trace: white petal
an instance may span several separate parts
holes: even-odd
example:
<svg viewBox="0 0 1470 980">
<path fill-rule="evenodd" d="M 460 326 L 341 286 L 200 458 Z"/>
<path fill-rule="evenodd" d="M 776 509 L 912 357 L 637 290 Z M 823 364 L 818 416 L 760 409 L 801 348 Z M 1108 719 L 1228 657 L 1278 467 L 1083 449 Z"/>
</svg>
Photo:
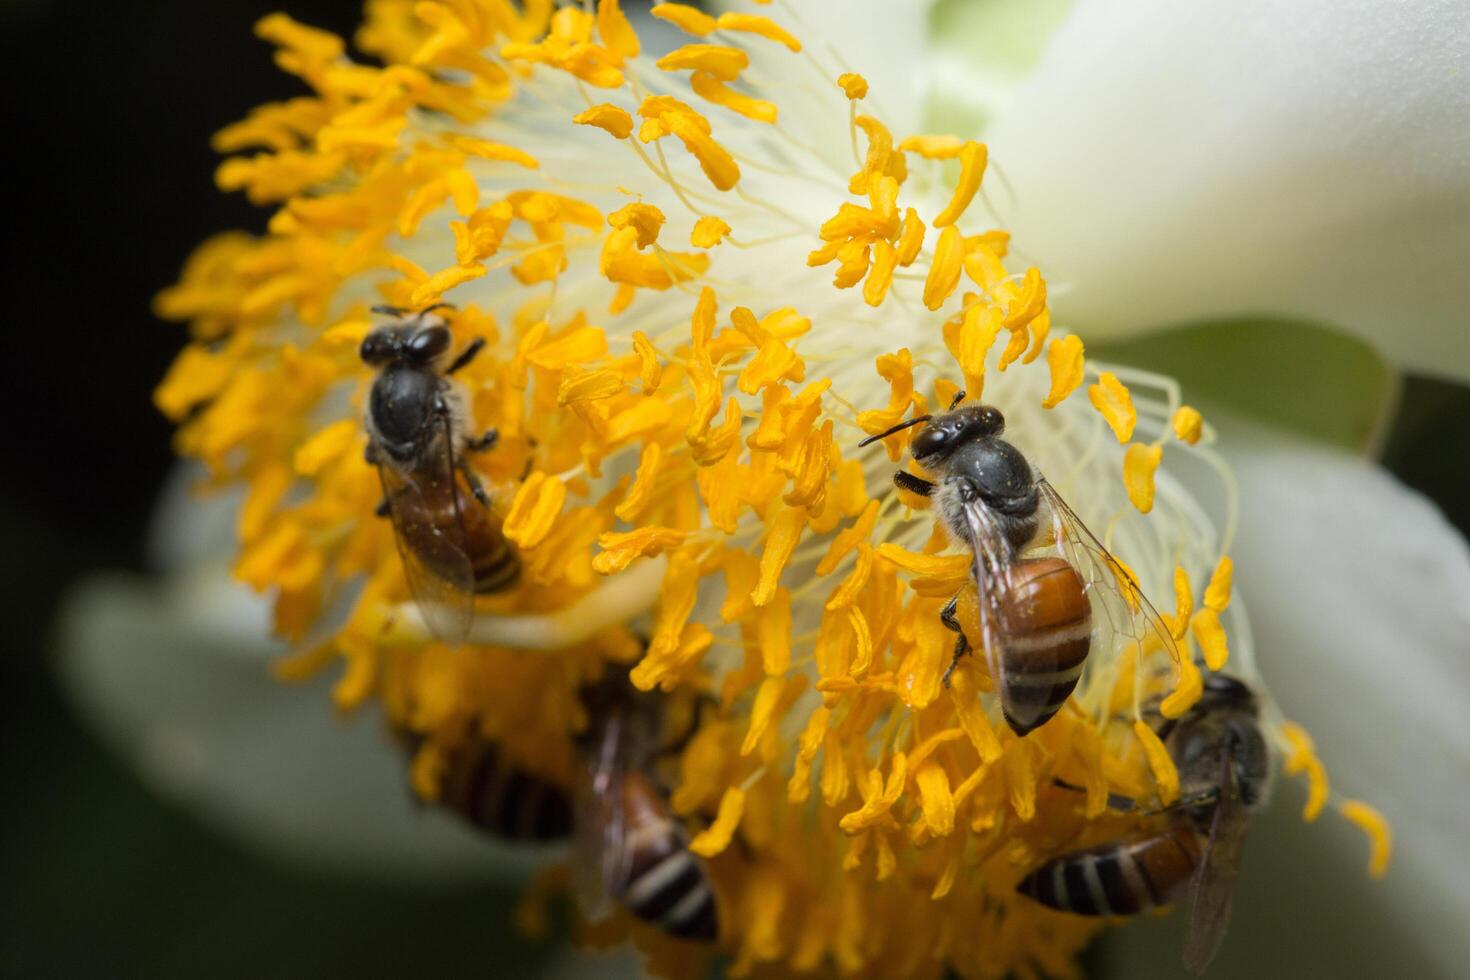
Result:
<svg viewBox="0 0 1470 980">
<path fill-rule="evenodd" d="M 1329 810 L 1312 826 L 1300 822 L 1302 791 L 1286 786 L 1250 836 L 1235 906 L 1236 915 L 1214 976 L 1461 976 L 1470 957 L 1470 890 L 1470 854 L 1464 843 L 1470 805 L 1470 728 L 1463 722 L 1470 691 L 1470 549 L 1431 504 L 1371 463 L 1300 441 L 1274 437 L 1254 439 L 1232 454 L 1245 509 L 1235 552 L 1238 588 L 1250 611 L 1258 663 L 1281 710 L 1312 732 L 1336 792 L 1372 802 L 1392 820 L 1396 838 L 1395 860 L 1387 878 L 1375 883 L 1365 876 L 1367 842 Z M 1148 927 L 1125 931 L 1109 943 L 1110 954 L 1133 975 L 1153 975 L 1148 964 L 1166 967 L 1179 951 L 1178 938 Z M 1239 427 L 1226 425 L 1238 447 Z"/>
<path fill-rule="evenodd" d="M 325 866 L 358 874 L 381 874 L 416 879 L 482 878 L 498 873 L 523 874 L 537 859 L 534 854 L 498 845 L 417 804 L 407 784 L 404 759 L 387 740 L 380 718 L 372 711 L 347 719 L 332 715 L 326 681 L 288 687 L 267 674 L 266 660 L 282 651 L 264 640 L 268 626 L 260 603 L 227 582 L 220 571 L 179 575 L 173 589 L 126 577 L 100 576 L 85 583 L 69 597 L 62 612 L 60 674 L 79 714 L 127 757 L 156 792 L 183 805 L 248 846 L 292 862 Z"/>
<path fill-rule="evenodd" d="M 1101 337 L 1218 315 L 1269 312 L 1318 319 L 1368 338 L 1401 366 L 1451 378 L 1470 373 L 1470 70 L 1470 4 L 1455 0 L 1395 4 L 1368 0 L 1240 0 L 1182 3 L 1167 0 L 1083 0 L 1057 34 L 1035 74 L 986 134 L 996 160 L 1015 187 L 1009 214 L 1019 250 L 1071 290 L 1055 302 L 1059 317 Z"/>
</svg>

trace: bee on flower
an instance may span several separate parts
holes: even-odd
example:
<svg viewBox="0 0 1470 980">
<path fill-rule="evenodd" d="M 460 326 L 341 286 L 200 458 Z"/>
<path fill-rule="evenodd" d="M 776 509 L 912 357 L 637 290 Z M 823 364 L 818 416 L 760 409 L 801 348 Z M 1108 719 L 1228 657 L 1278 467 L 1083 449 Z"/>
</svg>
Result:
<svg viewBox="0 0 1470 980">
<path fill-rule="evenodd" d="M 988 193 L 989 147 L 969 139 L 892 130 L 861 70 L 803 42 L 814 33 L 793 11 L 756 4 L 715 15 L 675 2 L 652 9 L 685 43 L 653 58 L 619 4 L 374 2 L 355 43 L 381 67 L 351 58 L 344 40 L 273 14 L 257 27 L 311 94 L 260 108 L 219 134 L 219 184 L 273 210 L 265 236 L 224 235 L 203 245 L 158 305 L 192 332 L 156 397 L 216 486 L 244 485 L 235 576 L 274 597 L 274 630 L 297 650 L 276 667 L 286 680 L 336 669 L 335 703 L 346 710 L 374 701 L 416 747 L 410 778 L 420 796 L 476 813 L 452 759 L 488 757 L 529 785 L 573 786 L 607 720 L 583 701 L 588 684 L 614 669 L 647 696 L 715 703 L 666 761 L 668 787 L 646 798 L 700 883 L 676 894 L 647 867 L 619 881 L 626 914 L 613 918 L 662 972 L 693 972 L 717 949 L 733 969 L 898 976 L 1068 974 L 1100 924 L 1038 873 L 1069 855 L 1156 833 L 1185 806 L 1198 824 L 1268 781 L 1256 752 L 1214 783 L 1216 797 L 1181 799 L 1181 783 L 1208 783 L 1181 738 L 1225 672 L 1251 682 L 1261 749 L 1308 779 L 1310 816 L 1331 802 L 1372 836 L 1376 869 L 1387 861 L 1388 828 L 1366 804 L 1334 798 L 1308 736 L 1285 721 L 1258 683 L 1249 633 L 1232 600 L 1233 503 L 1217 525 L 1165 465 L 1177 453 L 1219 468 L 1210 428 L 1167 378 L 1088 361 L 1081 337 L 1053 324 L 1045 276 L 1015 252 Z M 1059 573 L 1067 618 L 1040 619 L 1027 583 Z M 671 929 L 643 900 L 673 894 L 700 929 Z M 1047 538 L 1057 553 L 1044 570 L 1021 553 Z M 989 455 L 958 463 L 965 440 L 982 440 Z M 1226 867 L 1195 852 L 1185 871 Z M 405 318 L 385 329 L 375 306 Z M 1245 758 L 1214 742 L 1210 758 Z"/>
</svg>

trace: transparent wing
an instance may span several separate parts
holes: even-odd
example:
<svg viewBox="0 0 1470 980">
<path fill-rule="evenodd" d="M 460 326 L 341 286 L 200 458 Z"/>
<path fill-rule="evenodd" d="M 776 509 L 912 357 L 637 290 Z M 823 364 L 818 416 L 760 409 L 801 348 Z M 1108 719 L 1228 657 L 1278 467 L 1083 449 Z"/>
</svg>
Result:
<svg viewBox="0 0 1470 980">
<path fill-rule="evenodd" d="M 1184 952 L 1184 965 L 1193 972 L 1202 973 L 1214 957 L 1224 936 L 1231 914 L 1232 898 L 1248 822 L 1248 813 L 1235 782 L 1233 765 L 1229 752 L 1223 758 L 1219 796 L 1213 815 L 1210 833 L 1190 888 L 1191 906 Z"/>
<path fill-rule="evenodd" d="M 1179 648 L 1157 610 L 1143 593 L 1135 577 L 1098 540 L 1048 481 L 1038 476 L 1037 486 L 1048 506 L 1052 519 L 1055 542 L 1061 557 L 1068 561 L 1082 578 L 1093 606 L 1095 623 L 1110 631 L 1117 640 L 1137 643 L 1140 650 L 1146 650 L 1151 636 L 1175 663 L 1180 661 Z"/>
<path fill-rule="evenodd" d="M 581 908 L 588 921 L 597 921 L 609 915 L 625 888 L 630 868 L 630 849 L 627 845 L 627 823 L 624 797 L 625 785 L 626 745 L 623 718 L 615 711 L 599 730 L 583 767 L 582 778 L 577 788 L 572 845 L 573 880 Z"/>
<path fill-rule="evenodd" d="M 1014 556 L 996 520 L 982 500 L 977 497 L 963 503 L 966 520 L 968 543 L 973 555 L 972 574 L 976 585 L 980 623 L 991 677 L 1000 683 L 1006 640 L 1003 600 L 1010 590 Z"/>
<path fill-rule="evenodd" d="M 446 451 L 437 465 L 420 467 L 407 474 L 388 462 L 379 462 L 379 471 L 405 574 L 416 603 L 431 631 L 442 640 L 457 644 L 467 637 L 473 616 L 474 570 L 466 548 L 462 497 L 453 470 L 453 457 Z"/>
</svg>

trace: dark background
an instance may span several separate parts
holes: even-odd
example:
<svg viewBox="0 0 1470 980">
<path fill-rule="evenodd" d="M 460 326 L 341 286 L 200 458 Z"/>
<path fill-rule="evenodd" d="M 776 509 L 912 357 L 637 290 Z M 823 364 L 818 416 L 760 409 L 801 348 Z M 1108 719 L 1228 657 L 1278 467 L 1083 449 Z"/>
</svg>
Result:
<svg viewBox="0 0 1470 980">
<path fill-rule="evenodd" d="M 57 596 L 77 577 L 96 567 L 143 569 L 142 533 L 170 461 L 169 428 L 151 406 L 151 390 L 183 338 L 183 328 L 154 320 L 149 305 L 194 245 L 219 229 L 263 229 L 264 213 L 214 188 L 209 134 L 261 102 L 300 93 L 297 81 L 278 72 L 251 25 L 276 6 L 267 0 L 163 0 L 139 5 L 0 0 L 9 162 L 20 169 L 5 184 L 9 324 L 3 329 L 5 464 L 0 484 L 0 593 L 8 642 L 0 663 L 0 784 L 4 798 L 0 861 L 0 976 L 93 976 L 260 975 L 264 949 L 272 976 L 497 974 L 536 955 L 513 947 L 504 927 L 512 897 L 492 890 L 423 891 L 303 872 L 260 861 L 148 794 L 130 771 L 73 718 L 47 667 Z M 1470 496 L 1458 429 L 1470 415 L 1470 394 L 1462 388 L 1412 378 L 1384 458 L 1400 477 L 1434 497 L 1464 531 L 1470 532 Z M 360 8 L 348 0 L 290 0 L 294 18 L 351 36 Z"/>
</svg>

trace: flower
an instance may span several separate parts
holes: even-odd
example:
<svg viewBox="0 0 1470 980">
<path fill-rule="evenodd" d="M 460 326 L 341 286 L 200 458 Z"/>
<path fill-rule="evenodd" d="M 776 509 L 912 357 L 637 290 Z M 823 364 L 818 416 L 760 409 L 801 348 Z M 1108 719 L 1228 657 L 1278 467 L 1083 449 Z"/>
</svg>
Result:
<svg viewBox="0 0 1470 980">
<path fill-rule="evenodd" d="M 889 909 L 883 896 L 914 891 L 916 879 L 947 883 L 949 915 L 962 916 L 966 891 L 984 895 L 988 885 L 961 876 L 959 854 L 915 846 L 911 836 L 965 840 L 953 826 L 954 799 L 973 778 L 966 798 L 977 818 L 1035 824 L 991 834 L 995 840 L 1024 844 L 1029 833 L 1056 832 L 1045 826 L 1051 807 L 1036 808 L 1037 780 L 1046 765 L 1088 739 L 1085 724 L 1047 744 L 985 734 L 983 714 L 963 715 L 966 698 L 948 705 L 936 687 L 943 637 L 934 629 L 941 573 L 909 579 L 918 588 L 900 592 L 898 571 L 944 571 L 921 562 L 930 522 L 896 517 L 896 498 L 882 482 L 892 463 L 876 455 L 845 459 L 836 424 L 877 432 L 886 420 L 933 402 L 915 389 L 914 367 L 940 367 L 1006 405 L 1016 437 L 1048 473 L 1077 472 L 1063 487 L 1092 525 L 1109 526 L 1148 590 L 1157 597 L 1179 578 L 1168 559 L 1138 560 L 1127 543 L 1152 532 L 1180 550 L 1179 626 L 1193 618 L 1205 649 L 1222 655 L 1209 613 L 1225 607 L 1217 561 L 1222 546 L 1187 496 L 1153 471 L 1172 429 L 1182 441 L 1202 433 L 1196 416 L 1177 403 L 1169 384 L 1123 371 L 1096 371 L 1089 394 L 1100 415 L 1066 398 L 1083 379 L 1081 348 L 1075 337 L 1047 333 L 1044 283 L 1031 271 L 1011 282 L 1004 266 L 1006 238 L 986 232 L 966 240 L 949 220 L 969 214 L 985 153 L 978 143 L 915 140 L 897 154 L 875 115 L 853 120 L 867 136 L 868 156 L 848 166 L 821 155 L 840 143 L 765 137 L 747 124 L 710 127 L 689 103 L 638 98 L 644 124 L 632 135 L 632 105 L 576 113 L 599 140 L 616 139 L 637 154 L 645 132 L 655 151 L 668 139 L 694 158 L 645 156 L 653 175 L 632 166 L 628 181 L 643 196 L 618 208 L 599 203 L 608 191 L 519 197 L 493 168 L 475 182 L 475 194 L 506 193 L 487 208 L 469 203 L 459 227 L 440 228 L 431 242 L 433 209 L 453 200 L 457 208 L 473 196 L 456 169 L 472 159 L 522 167 L 525 152 L 559 185 L 587 182 L 574 168 L 594 143 L 515 126 L 518 111 L 540 123 L 537 113 L 492 85 L 482 96 L 505 102 L 470 144 L 429 128 L 467 156 L 448 164 L 406 136 L 422 134 L 381 107 L 364 108 L 383 95 L 445 113 L 455 95 L 436 81 L 397 93 L 398 76 L 374 89 L 360 72 L 346 94 L 327 87 L 323 101 L 375 129 L 343 135 L 335 121 L 316 129 L 318 154 L 298 153 L 285 162 L 298 177 L 343 146 L 338 140 L 360 140 L 337 167 L 352 164 L 361 183 L 344 193 L 304 197 L 273 220 L 274 237 L 263 243 L 230 241 L 166 300 L 196 314 L 195 329 L 210 341 L 229 331 L 223 344 L 199 346 L 159 393 L 181 415 L 202 397 L 218 396 L 187 425 L 180 441 L 211 463 L 216 478 L 246 476 L 253 487 L 241 523 L 247 549 L 236 572 L 277 590 L 276 625 L 286 636 L 306 636 L 336 577 L 373 573 L 344 631 L 286 668 L 316 666 L 325 656 L 341 654 L 351 663 L 336 695 L 343 704 L 356 703 L 378 686 L 391 716 L 418 731 L 470 716 L 523 739 L 526 758 L 560 743 L 566 750 L 566 698 L 578 674 L 491 648 L 472 663 L 397 633 L 386 653 L 371 643 L 404 595 L 386 530 L 366 519 L 376 496 L 371 472 L 350 450 L 357 431 L 345 413 L 323 414 L 365 371 L 351 356 L 364 325 L 349 312 L 322 331 L 332 305 L 349 303 L 355 285 L 363 308 L 367 286 L 386 267 L 401 275 L 383 282 L 388 298 L 417 305 L 448 291 L 458 300 L 506 269 L 526 287 L 543 287 L 532 303 L 509 309 L 502 356 L 478 379 L 477 403 L 511 435 L 536 437 L 535 478 L 524 481 L 509 509 L 532 574 L 513 614 L 482 618 L 485 639 L 506 643 L 496 632 L 557 623 L 554 610 L 608 590 L 638 593 L 625 578 L 647 566 L 647 554 L 668 554 L 643 680 L 679 688 L 707 672 L 723 674 L 722 697 L 736 721 L 688 750 L 714 763 L 686 773 L 681 789 L 722 770 L 725 786 L 707 780 L 703 797 L 685 793 L 689 809 L 717 804 L 721 815 L 742 810 L 738 826 L 763 861 L 732 871 L 730 888 L 750 898 L 753 913 L 807 908 L 793 941 L 768 922 L 742 919 L 739 953 L 747 961 L 821 954 L 822 903 L 800 905 L 819 891 L 840 853 L 816 851 L 821 867 L 814 879 L 791 875 L 795 855 L 759 838 L 760 822 L 773 823 L 799 802 L 767 773 L 785 762 L 780 714 L 793 719 L 806 707 L 806 737 L 799 739 L 795 766 L 820 759 L 823 782 L 837 759 L 851 775 L 818 809 L 854 835 L 848 854 L 876 853 L 875 873 L 832 877 L 853 909 L 882 908 L 911 938 L 937 918 L 927 906 Z M 548 39 L 508 43 L 501 53 L 574 74 L 586 86 L 608 83 L 635 60 L 612 66 L 592 45 L 591 24 L 555 28 Z M 692 68 L 694 93 L 756 120 L 766 109 L 733 100 L 726 91 L 735 55 L 696 51 L 668 61 L 666 68 Z M 1014 934 L 986 942 L 987 970 L 1036 958 L 1047 924 L 1015 899 Z M 288 41 L 286 63 L 304 64 L 303 77 L 330 79 L 341 49 L 280 20 L 265 29 Z M 743 168 L 738 200 L 714 196 L 724 207 L 692 206 L 687 217 L 694 251 L 665 251 L 658 243 L 678 203 L 701 205 Z M 826 243 L 811 260 L 836 261 L 838 281 L 854 291 L 821 294 L 789 257 L 819 227 Z M 691 318 L 687 346 L 667 351 L 674 327 L 608 340 L 608 324 L 634 313 L 639 323 Z M 786 132 L 819 134 L 832 128 L 820 100 L 770 99 L 799 123 Z M 570 103 L 578 87 L 538 69 L 526 82 L 538 109 Z M 265 199 L 282 192 L 274 157 L 254 167 L 225 167 Z M 1117 757 L 1140 796 L 1167 773 L 1151 772 L 1136 742 Z M 528 718 L 506 695 L 539 688 L 564 698 L 561 708 Z M 611 294 L 608 314 L 551 316 L 563 296 Z M 487 307 L 466 303 L 454 324 L 459 332 L 500 338 Z M 695 575 L 722 577 L 731 597 L 718 611 L 698 605 Z M 902 181 L 895 160 L 956 155 L 963 161 L 954 182 L 919 160 Z M 778 298 L 729 310 L 730 328 L 714 333 L 714 307 L 728 293 Z M 725 652 L 715 630 L 698 628 L 724 618 L 739 625 L 741 666 Z M 565 642 L 587 645 L 580 659 L 594 661 L 618 653 L 595 630 Z M 855 721 L 868 711 L 889 719 L 883 738 L 869 747 Z M 304 503 L 273 514 L 293 482 L 314 481 L 316 492 Z M 876 361 L 888 408 L 858 413 L 873 392 L 867 365 Z M 925 218 L 925 250 L 913 256 L 920 277 L 896 273 Z M 813 665 L 828 705 L 815 709 L 799 690 Z M 833 102 L 859 91 L 858 80 L 828 72 Z M 996 854 L 996 881 L 1013 880 L 1022 855 Z M 913 283 L 901 340 L 891 323 L 905 283 Z M 407 254 L 453 256 L 454 263 L 431 275 Z M 566 495 L 587 500 L 575 521 L 555 522 Z M 964 274 L 983 291 L 967 302 L 947 294 Z M 1304 772 L 1320 769 L 1299 737 L 1293 760 Z M 394 37 L 379 20 L 365 36 L 389 51 Z M 793 188 L 822 185 L 812 174 L 822 163 L 832 199 Z M 836 950 L 868 966 L 890 951 Z M 491 463 L 511 475 L 520 469 L 530 441 L 523 439 L 521 457 Z M 816 631 L 810 666 L 792 638 Z M 953 756 L 967 744 L 983 765 L 965 770 Z M 438 32 L 416 40 L 415 52 L 451 44 Z M 275 379 L 295 382 L 290 400 L 271 399 Z M 793 171 L 785 154 L 811 156 L 811 170 Z M 536 240 L 506 237 L 513 222 L 524 222 Z M 1246 633 L 1233 629 L 1237 670 L 1244 658 Z M 808 360 L 831 386 L 806 382 Z M 602 552 L 579 534 L 601 529 Z M 929 911 L 922 923 L 900 918 L 912 908 Z M 691 293 L 706 278 L 722 283 L 710 292 Z M 1173 455 L 1191 451 L 1173 443 L 1165 454 L 1164 474 Z M 1063 970 L 1061 960 L 1035 959 L 1044 970 Z M 897 812 L 918 835 L 896 833 Z M 940 309 L 928 322 L 914 300 Z M 804 558 L 817 575 L 792 576 Z M 800 297 L 801 306 L 788 313 L 781 297 Z M 993 345 L 1002 329 L 1010 335 L 1005 351 Z M 905 744 L 911 751 L 889 753 L 882 743 Z M 393 240 L 394 250 L 381 256 L 367 255 Z M 334 214 L 323 229 L 309 215 Z M 628 43 L 614 14 L 611 32 Z M 1153 511 L 1147 524 L 1128 509 Z M 506 684 L 516 665 L 529 672 Z M 611 476 L 630 476 L 621 492 Z"/>
</svg>

